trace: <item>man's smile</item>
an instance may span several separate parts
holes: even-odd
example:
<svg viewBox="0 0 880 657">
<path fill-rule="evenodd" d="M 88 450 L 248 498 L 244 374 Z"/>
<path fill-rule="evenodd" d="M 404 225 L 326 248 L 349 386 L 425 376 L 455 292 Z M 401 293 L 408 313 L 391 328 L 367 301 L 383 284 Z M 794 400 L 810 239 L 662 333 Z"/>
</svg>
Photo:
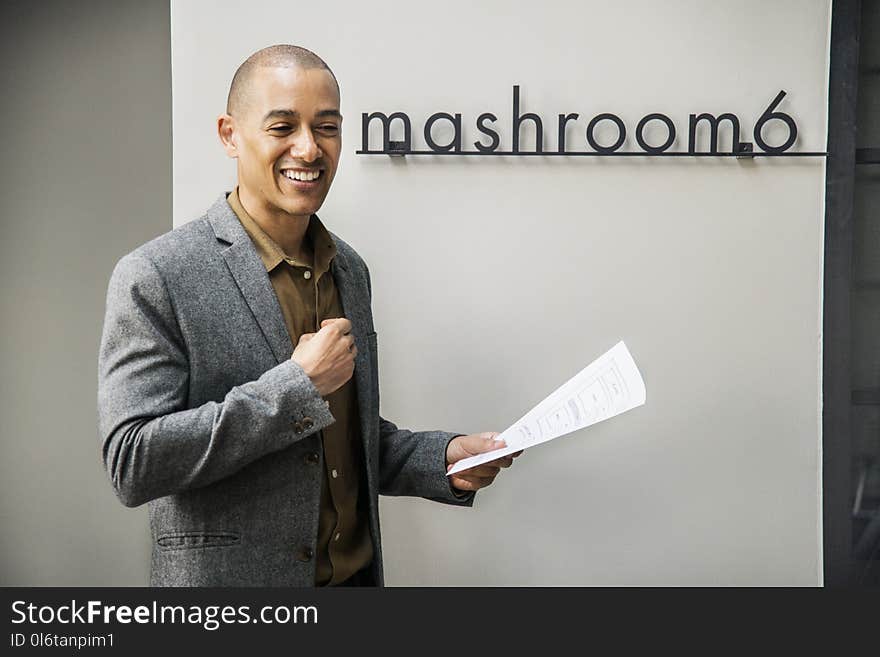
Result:
<svg viewBox="0 0 880 657">
<path fill-rule="evenodd" d="M 308 182 L 317 180 L 323 174 L 323 169 L 285 168 L 281 170 L 282 175 L 290 180 Z"/>
<path fill-rule="evenodd" d="M 310 192 L 318 190 L 321 186 L 324 173 L 324 169 L 314 168 L 284 168 L 280 170 L 281 176 L 289 186 L 300 192 Z"/>
</svg>

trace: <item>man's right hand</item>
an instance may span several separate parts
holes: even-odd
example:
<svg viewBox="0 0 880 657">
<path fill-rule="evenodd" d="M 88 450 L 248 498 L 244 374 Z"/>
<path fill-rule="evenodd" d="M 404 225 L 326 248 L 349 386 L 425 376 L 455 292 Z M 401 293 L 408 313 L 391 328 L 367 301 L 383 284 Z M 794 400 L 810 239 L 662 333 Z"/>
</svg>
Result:
<svg viewBox="0 0 880 657">
<path fill-rule="evenodd" d="M 346 318 L 326 319 L 321 324 L 321 329 L 316 333 L 302 334 L 292 355 L 291 359 L 302 367 L 313 383 L 322 397 L 334 392 L 347 382 L 353 374 L 355 358 L 357 351 L 351 331 L 352 327 L 351 322 Z"/>
</svg>

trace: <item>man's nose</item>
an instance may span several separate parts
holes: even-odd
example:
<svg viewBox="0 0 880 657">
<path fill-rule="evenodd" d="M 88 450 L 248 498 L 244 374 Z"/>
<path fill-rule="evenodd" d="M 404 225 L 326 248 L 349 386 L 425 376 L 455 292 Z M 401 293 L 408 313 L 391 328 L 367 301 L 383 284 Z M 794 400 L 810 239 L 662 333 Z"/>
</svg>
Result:
<svg viewBox="0 0 880 657">
<path fill-rule="evenodd" d="M 290 150 L 291 156 L 306 162 L 313 162 L 323 155 L 320 148 L 317 144 L 311 131 L 306 129 L 299 132 Z"/>
</svg>

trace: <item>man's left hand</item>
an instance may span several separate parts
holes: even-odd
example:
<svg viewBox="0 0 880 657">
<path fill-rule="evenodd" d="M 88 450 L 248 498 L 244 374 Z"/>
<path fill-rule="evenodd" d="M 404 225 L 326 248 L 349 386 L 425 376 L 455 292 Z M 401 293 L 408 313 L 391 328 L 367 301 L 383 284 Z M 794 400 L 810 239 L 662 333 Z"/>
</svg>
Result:
<svg viewBox="0 0 880 657">
<path fill-rule="evenodd" d="M 450 483 L 456 489 L 463 491 L 475 491 L 491 484 L 501 469 L 509 467 L 515 458 L 522 454 L 521 450 L 515 453 L 493 460 L 455 474 L 450 477 Z M 457 462 L 465 458 L 505 447 L 506 443 L 495 439 L 500 434 L 495 431 L 456 437 L 448 443 L 446 452 L 447 472 Z"/>
</svg>

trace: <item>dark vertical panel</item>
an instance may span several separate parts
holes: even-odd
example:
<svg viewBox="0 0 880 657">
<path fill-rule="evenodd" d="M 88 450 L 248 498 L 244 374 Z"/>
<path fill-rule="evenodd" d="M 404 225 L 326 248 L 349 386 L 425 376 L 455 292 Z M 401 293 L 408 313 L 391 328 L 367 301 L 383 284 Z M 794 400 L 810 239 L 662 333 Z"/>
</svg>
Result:
<svg viewBox="0 0 880 657">
<path fill-rule="evenodd" d="M 171 113 L 169 0 L 3 0 L 0 4 L 0 87 L 3 91 L 0 118 L 3 133 L 0 189 L 0 363 L 0 585 L 143 585 L 148 582 L 149 540 L 146 509 L 126 509 L 116 499 L 102 466 L 96 421 L 97 352 L 103 318 L 106 288 L 112 268 L 121 255 L 171 227 Z"/>
<path fill-rule="evenodd" d="M 824 565 L 826 586 L 844 586 L 853 583 L 851 505 L 851 326 L 850 303 L 853 226 L 853 212 L 860 14 L 860 0 L 834 0 L 832 11 L 831 49 L 829 88 L 829 121 L 826 190 L 823 371 L 823 425 Z"/>
</svg>

